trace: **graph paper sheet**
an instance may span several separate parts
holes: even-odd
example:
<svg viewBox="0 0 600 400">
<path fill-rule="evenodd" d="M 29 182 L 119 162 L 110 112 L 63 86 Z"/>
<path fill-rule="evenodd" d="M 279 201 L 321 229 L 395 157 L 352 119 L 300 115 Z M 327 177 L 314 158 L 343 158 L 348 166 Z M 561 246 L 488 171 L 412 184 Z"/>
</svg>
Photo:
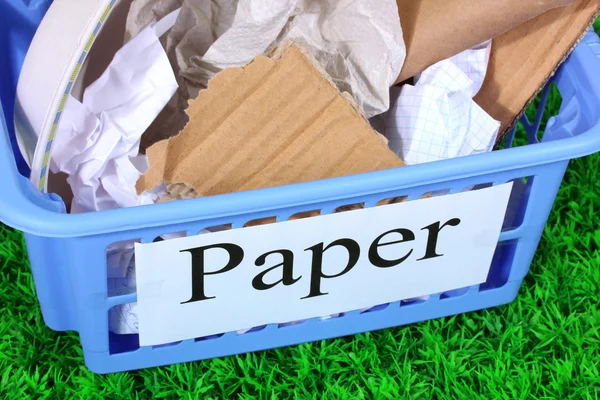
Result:
<svg viewBox="0 0 600 400">
<path fill-rule="evenodd" d="M 475 154 L 491 151 L 499 131 L 500 123 L 492 118 L 474 102 L 473 98 L 481 88 L 488 66 L 491 42 L 486 43 L 435 64 L 418 76 L 414 85 L 407 85 L 391 88 L 391 108 L 383 117 L 384 127 L 384 134 L 389 140 L 389 147 L 409 165 Z"/>
</svg>

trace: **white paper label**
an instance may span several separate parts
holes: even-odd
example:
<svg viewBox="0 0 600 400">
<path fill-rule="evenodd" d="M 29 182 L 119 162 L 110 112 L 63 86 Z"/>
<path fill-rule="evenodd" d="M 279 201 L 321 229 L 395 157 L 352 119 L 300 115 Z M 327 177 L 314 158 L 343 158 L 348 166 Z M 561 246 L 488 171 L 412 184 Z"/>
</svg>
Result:
<svg viewBox="0 0 600 400">
<path fill-rule="evenodd" d="M 267 225 L 218 232 L 146 244 L 136 244 L 136 272 L 141 346 L 155 345 L 276 323 L 283 323 L 366 308 L 377 305 L 469 286 L 485 282 L 498 240 L 512 187 L 511 183 L 480 190 Z"/>
</svg>

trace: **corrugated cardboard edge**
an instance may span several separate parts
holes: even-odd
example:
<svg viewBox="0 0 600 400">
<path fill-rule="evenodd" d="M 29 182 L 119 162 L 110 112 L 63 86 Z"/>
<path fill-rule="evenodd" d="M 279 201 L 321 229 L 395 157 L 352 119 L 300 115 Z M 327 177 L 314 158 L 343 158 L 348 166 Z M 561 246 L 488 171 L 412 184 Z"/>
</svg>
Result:
<svg viewBox="0 0 600 400">
<path fill-rule="evenodd" d="M 577 38 L 565 53 L 564 53 L 559 62 L 548 76 L 544 79 L 542 83 L 525 104 L 521 110 L 503 130 L 498 135 L 495 147 L 498 148 L 498 147 L 502 141 L 515 126 L 526 112 L 526 111 L 548 83 L 554 76 L 558 70 L 583 39 L 588 32 L 592 27 L 597 18 L 600 16 L 600 8 L 581 32 Z"/>
<path fill-rule="evenodd" d="M 305 58 L 320 75 L 346 100 L 356 114 L 358 116 L 368 121 L 364 113 L 350 93 L 340 90 L 331 77 L 322 66 L 313 54 L 308 51 L 298 40 L 287 40 L 267 55 L 270 58 L 276 60 L 280 59 L 287 49 L 292 46 L 296 47 Z M 387 145 L 389 143 L 387 138 L 375 129 L 372 131 L 377 134 L 380 139 Z"/>
<path fill-rule="evenodd" d="M 307 61 L 321 76 L 348 104 L 350 109 L 358 118 L 362 119 L 367 127 L 387 146 L 388 142 L 387 138 L 371 127 L 369 122 L 353 98 L 349 93 L 340 91 L 329 75 L 314 56 L 301 44 L 295 41 L 287 41 L 275 49 L 269 54 L 265 56 L 276 61 L 280 59 L 289 47 L 294 46 L 302 55 Z M 157 202 L 166 202 L 180 200 L 190 199 L 203 196 L 196 192 L 194 186 L 184 182 L 170 183 L 163 182 L 166 186 L 166 193 L 159 196 Z M 167 145 L 168 141 L 177 136 L 157 142 L 152 146 L 162 146 Z M 136 188 L 139 193 L 145 178 L 142 176 L 138 181 Z M 198 97 L 202 96 L 203 92 L 210 89 L 210 80 L 207 88 L 200 91 Z M 255 61 L 253 60 L 248 65 L 241 67 L 237 67 L 234 69 L 243 69 Z M 190 104 L 194 99 L 188 100 L 188 109 Z M 181 134 L 182 130 L 177 135 Z"/>
</svg>

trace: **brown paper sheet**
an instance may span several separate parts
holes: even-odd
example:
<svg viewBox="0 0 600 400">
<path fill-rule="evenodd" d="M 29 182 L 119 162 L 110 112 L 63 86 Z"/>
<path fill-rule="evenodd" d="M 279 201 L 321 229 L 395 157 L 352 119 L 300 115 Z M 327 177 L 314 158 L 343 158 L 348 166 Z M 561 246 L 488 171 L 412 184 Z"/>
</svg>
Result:
<svg viewBox="0 0 600 400">
<path fill-rule="evenodd" d="M 453 56 L 463 51 L 509 31 L 551 9 L 571 3 L 575 0 L 491 0 L 485 1 L 467 0 L 397 0 L 404 37 L 407 49 L 407 58 L 396 84 L 416 75 L 435 63 Z"/>
<path fill-rule="evenodd" d="M 514 125 L 537 94 L 556 71 L 558 67 L 568 56 L 587 31 L 600 11 L 600 0 L 579 0 L 568 7 L 552 10 L 495 39 L 492 46 L 492 52 L 487 75 L 482 88 L 474 100 L 494 118 L 502 123 L 498 139 L 500 141 Z"/>
<path fill-rule="evenodd" d="M 309 181 L 399 167 L 405 164 L 388 148 L 384 138 L 371 128 L 368 122 L 352 104 L 349 96 L 341 94 L 313 58 L 294 44 L 282 47 L 272 58 L 260 56 L 244 68 L 229 68 L 216 75 L 209 83 L 209 87 L 191 102 L 187 111 L 190 121 L 180 134 L 168 140 L 161 141 L 147 149 L 150 169 L 138 182 L 137 191 L 150 190 L 164 182 L 168 184 L 185 184 L 194 189 L 195 195 L 206 196 Z M 187 190 L 178 186 L 178 192 Z"/>
</svg>

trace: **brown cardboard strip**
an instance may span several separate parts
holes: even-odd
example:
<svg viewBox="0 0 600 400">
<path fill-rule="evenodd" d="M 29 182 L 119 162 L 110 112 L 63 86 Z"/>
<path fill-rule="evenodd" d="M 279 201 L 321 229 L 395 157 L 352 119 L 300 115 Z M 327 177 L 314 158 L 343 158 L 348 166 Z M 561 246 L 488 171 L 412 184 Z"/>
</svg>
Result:
<svg viewBox="0 0 600 400">
<path fill-rule="evenodd" d="M 579 0 L 570 6 L 552 10 L 521 26 L 494 39 L 489 67 L 485 82 L 475 101 L 494 118 L 502 123 L 498 140 L 501 140 L 514 125 L 537 94 L 554 74 L 561 63 L 565 61 L 576 45 L 582 38 L 598 15 L 600 8 L 600 0 Z"/>
<path fill-rule="evenodd" d="M 468 0 L 396 0 L 407 49 L 407 56 L 401 73 L 396 83 L 401 82 L 418 74 L 436 62 L 443 60 L 511 30 L 549 10 L 569 4 L 575 0 Z M 548 18 L 554 18 L 555 14 Z"/>
</svg>

